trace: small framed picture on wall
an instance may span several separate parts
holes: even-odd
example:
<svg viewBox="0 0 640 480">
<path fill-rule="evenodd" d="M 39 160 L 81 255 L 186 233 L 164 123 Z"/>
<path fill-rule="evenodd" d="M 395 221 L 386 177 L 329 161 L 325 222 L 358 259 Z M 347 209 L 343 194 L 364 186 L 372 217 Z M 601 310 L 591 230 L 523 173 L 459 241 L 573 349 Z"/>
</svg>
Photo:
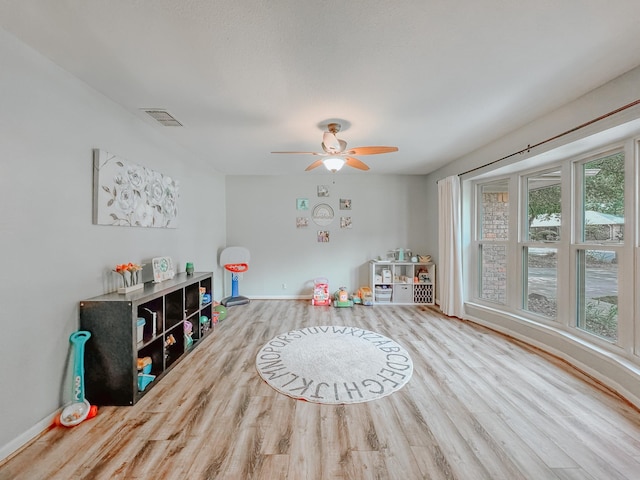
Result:
<svg viewBox="0 0 640 480">
<path fill-rule="evenodd" d="M 304 228 L 308 227 L 309 223 L 309 218 L 307 217 L 297 217 L 296 220 L 296 227 L 299 228 Z"/>
<path fill-rule="evenodd" d="M 329 187 L 326 185 L 318 185 L 317 188 L 317 196 L 320 197 L 329 197 Z"/>
<path fill-rule="evenodd" d="M 343 199 L 341 198 L 339 203 L 340 207 L 339 206 L 340 210 L 351 210 L 351 203 L 352 205 L 351 199 Z"/>
<path fill-rule="evenodd" d="M 330 239 L 330 232 L 326 230 L 322 230 L 318 231 L 317 239 L 318 243 L 328 243 Z"/>
<path fill-rule="evenodd" d="M 309 208 L 309 202 L 308 198 L 297 198 L 296 201 L 296 206 L 297 210 L 308 210 Z"/>
</svg>

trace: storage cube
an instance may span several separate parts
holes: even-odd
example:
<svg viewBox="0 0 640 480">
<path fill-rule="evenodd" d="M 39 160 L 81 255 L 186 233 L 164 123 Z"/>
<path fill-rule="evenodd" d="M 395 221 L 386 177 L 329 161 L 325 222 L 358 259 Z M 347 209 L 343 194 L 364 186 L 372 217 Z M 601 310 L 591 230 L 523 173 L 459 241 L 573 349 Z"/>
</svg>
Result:
<svg viewBox="0 0 640 480">
<path fill-rule="evenodd" d="M 378 286 L 376 287 L 375 288 L 375 302 L 391 302 L 392 290 L 390 287 L 381 286 Z"/>
<path fill-rule="evenodd" d="M 396 284 L 393 288 L 393 303 L 413 303 L 413 286 L 408 284 Z"/>
</svg>

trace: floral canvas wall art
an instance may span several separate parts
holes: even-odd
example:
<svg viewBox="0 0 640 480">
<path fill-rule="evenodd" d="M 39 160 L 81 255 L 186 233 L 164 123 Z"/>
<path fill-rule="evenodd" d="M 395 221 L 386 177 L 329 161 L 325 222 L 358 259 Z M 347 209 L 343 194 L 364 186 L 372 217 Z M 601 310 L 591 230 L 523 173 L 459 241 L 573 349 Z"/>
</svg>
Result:
<svg viewBox="0 0 640 480">
<path fill-rule="evenodd" d="M 93 223 L 103 225 L 130 226 L 168 228 L 177 228 L 177 221 L 179 190 L 179 183 L 170 177 L 130 162 L 103 150 L 97 149 L 94 152 L 94 186 Z"/>
</svg>

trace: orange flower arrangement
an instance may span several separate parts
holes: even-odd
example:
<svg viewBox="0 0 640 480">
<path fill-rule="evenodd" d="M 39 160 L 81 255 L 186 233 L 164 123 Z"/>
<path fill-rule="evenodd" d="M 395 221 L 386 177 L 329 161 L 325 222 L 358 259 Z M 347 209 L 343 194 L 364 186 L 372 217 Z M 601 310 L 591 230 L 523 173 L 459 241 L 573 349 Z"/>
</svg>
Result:
<svg viewBox="0 0 640 480">
<path fill-rule="evenodd" d="M 139 277 L 138 272 L 142 270 L 143 266 L 129 262 L 130 263 L 124 264 L 118 264 L 113 271 L 120 274 L 123 277 L 124 287 L 135 285 L 139 283 Z"/>
</svg>

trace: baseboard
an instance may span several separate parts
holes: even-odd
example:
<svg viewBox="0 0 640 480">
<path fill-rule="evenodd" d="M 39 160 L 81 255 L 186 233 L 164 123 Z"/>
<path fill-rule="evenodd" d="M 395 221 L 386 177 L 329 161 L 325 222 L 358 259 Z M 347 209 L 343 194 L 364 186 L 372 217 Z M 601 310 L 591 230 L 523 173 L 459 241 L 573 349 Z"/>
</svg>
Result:
<svg viewBox="0 0 640 480">
<path fill-rule="evenodd" d="M 248 298 L 258 300 L 310 300 L 312 297 L 312 295 L 261 295 L 259 296 L 248 296 Z"/>
<path fill-rule="evenodd" d="M 12 456 L 17 453 L 25 446 L 41 434 L 49 429 L 59 414 L 58 410 L 38 422 L 28 430 L 0 448 L 0 462 L 7 460 Z"/>
</svg>

